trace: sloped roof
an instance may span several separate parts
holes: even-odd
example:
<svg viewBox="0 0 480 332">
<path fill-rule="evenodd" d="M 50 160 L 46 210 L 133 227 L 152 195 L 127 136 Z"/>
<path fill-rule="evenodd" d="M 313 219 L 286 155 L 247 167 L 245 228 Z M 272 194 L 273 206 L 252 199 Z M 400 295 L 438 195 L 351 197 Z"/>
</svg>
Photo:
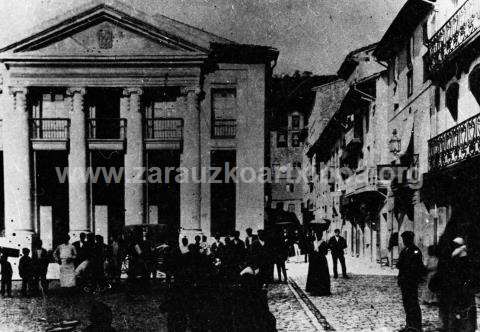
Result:
<svg viewBox="0 0 480 332">
<path fill-rule="evenodd" d="M 180 36 L 186 41 L 199 46 L 206 50 L 210 48 L 210 43 L 229 44 L 238 44 L 230 40 L 178 21 L 159 14 L 152 15 L 145 13 L 116 0 L 93 0 L 85 4 L 69 10 L 62 14 L 52 19 L 46 21 L 26 32 L 14 42 L 2 47 L 1 52 L 9 50 L 45 34 L 70 24 L 82 18 L 94 15 L 102 12 L 114 16 L 119 19 L 125 18 L 125 16 L 142 24 L 147 24 L 172 36 Z"/>
<path fill-rule="evenodd" d="M 411 34 L 418 25 L 434 7 L 433 3 L 435 0 L 430 1 L 424 0 L 408 0 L 395 18 L 378 44 L 374 52 L 374 56 L 381 61 L 385 61 L 389 59 L 391 55 L 397 52 L 401 45 Z"/>
</svg>

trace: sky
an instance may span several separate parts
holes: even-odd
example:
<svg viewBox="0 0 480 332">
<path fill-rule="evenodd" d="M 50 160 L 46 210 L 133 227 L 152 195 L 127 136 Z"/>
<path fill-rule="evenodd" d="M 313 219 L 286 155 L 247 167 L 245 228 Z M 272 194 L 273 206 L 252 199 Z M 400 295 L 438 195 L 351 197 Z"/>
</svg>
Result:
<svg viewBox="0 0 480 332">
<path fill-rule="evenodd" d="M 145 12 L 153 14 L 158 13 L 200 28 L 237 42 L 273 46 L 279 50 L 280 54 L 275 72 L 279 74 L 300 71 L 310 71 L 316 74 L 331 74 L 336 72 L 346 55 L 352 50 L 379 41 L 406 0 L 128 0 L 120 0 Z M 59 15 L 89 0 L 0 0 L 0 46 L 8 44 L 43 21 Z"/>
</svg>

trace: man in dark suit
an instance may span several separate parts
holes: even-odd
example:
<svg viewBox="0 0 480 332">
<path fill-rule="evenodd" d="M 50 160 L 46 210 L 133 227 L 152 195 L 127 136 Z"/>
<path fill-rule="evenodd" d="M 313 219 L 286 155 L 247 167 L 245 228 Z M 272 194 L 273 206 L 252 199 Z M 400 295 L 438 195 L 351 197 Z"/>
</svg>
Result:
<svg viewBox="0 0 480 332">
<path fill-rule="evenodd" d="M 344 249 L 348 247 L 346 241 L 340 234 L 340 230 L 335 228 L 334 232 L 334 236 L 329 239 L 328 245 L 331 251 L 333 266 L 334 278 L 338 278 L 337 265 L 337 261 L 340 261 L 341 265 L 343 278 L 348 279 L 345 262 L 344 253 Z"/>
<path fill-rule="evenodd" d="M 75 247 L 77 254 L 75 261 L 75 267 L 76 267 L 82 263 L 86 258 L 86 237 L 87 239 L 86 233 L 82 232 L 81 232 L 79 236 L 79 241 L 75 241 L 72 245 Z"/>
<path fill-rule="evenodd" d="M 269 249 L 269 245 L 266 241 L 266 237 L 263 230 L 258 230 L 258 239 L 252 243 L 251 256 L 251 264 L 259 269 L 258 277 L 261 284 L 267 284 L 272 279 L 273 275 L 272 276 L 273 259 L 271 255 L 271 251 Z"/>
<path fill-rule="evenodd" d="M 34 242 L 34 248 L 32 253 L 33 271 L 33 287 L 35 291 L 39 291 L 39 285 L 41 286 L 43 294 L 46 294 L 48 290 L 47 271 L 48 273 L 49 259 L 47 250 L 43 248 L 43 242 L 39 239 Z"/>
<path fill-rule="evenodd" d="M 423 263 L 423 259 L 421 251 L 414 243 L 414 233 L 410 231 L 404 231 L 401 235 L 405 247 L 400 253 L 397 265 L 398 271 L 398 284 L 401 290 L 403 306 L 406 314 L 406 326 L 402 331 L 422 331 L 422 320 L 421 311 L 418 299 L 418 290 L 419 284 L 422 280 L 425 273 L 425 268 Z"/>
</svg>

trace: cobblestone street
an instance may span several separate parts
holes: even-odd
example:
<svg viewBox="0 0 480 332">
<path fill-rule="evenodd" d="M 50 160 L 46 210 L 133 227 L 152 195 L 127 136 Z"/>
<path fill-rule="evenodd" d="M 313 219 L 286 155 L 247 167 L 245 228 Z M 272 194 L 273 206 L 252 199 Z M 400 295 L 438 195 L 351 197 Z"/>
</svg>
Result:
<svg viewBox="0 0 480 332">
<path fill-rule="evenodd" d="M 404 315 L 399 288 L 396 283 L 396 278 L 391 271 L 387 270 L 381 273 L 366 275 L 349 274 L 351 279 L 346 280 L 342 278 L 332 279 L 332 297 L 323 297 L 307 296 L 332 328 L 337 331 L 395 331 L 404 327 Z M 437 307 L 421 305 L 424 331 L 437 331 L 440 326 Z M 301 291 L 305 289 L 307 269 L 307 264 L 293 264 L 288 265 L 288 272 L 293 281 L 297 284 Z"/>
</svg>

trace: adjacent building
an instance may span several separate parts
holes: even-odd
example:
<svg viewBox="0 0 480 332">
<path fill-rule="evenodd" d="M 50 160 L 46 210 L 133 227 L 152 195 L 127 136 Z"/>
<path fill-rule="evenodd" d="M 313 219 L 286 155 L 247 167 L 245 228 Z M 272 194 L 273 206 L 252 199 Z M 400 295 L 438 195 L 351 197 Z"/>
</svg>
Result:
<svg viewBox="0 0 480 332">
<path fill-rule="evenodd" d="M 309 72 L 297 73 L 292 75 L 274 76 L 272 84 L 272 91 L 269 123 L 270 137 L 270 155 L 272 179 L 270 187 L 271 197 L 269 207 L 273 209 L 281 208 L 296 215 L 300 223 L 308 222 L 305 212 L 305 207 L 303 203 L 303 192 L 305 184 L 305 179 L 302 172 L 303 164 L 303 149 L 308 124 L 307 122 L 313 108 L 315 93 L 312 88 L 318 85 L 336 79 L 331 75 L 321 76 L 313 75 Z"/>
<path fill-rule="evenodd" d="M 309 137 L 304 150 L 304 163 L 313 169 L 311 181 L 305 187 L 305 202 L 319 220 L 324 218 L 332 221 L 331 229 L 340 228 L 347 239 L 352 255 L 391 265 L 395 264 L 402 246 L 399 234 L 407 230 L 415 232 L 417 245 L 425 252 L 428 246 L 437 244 L 447 225 L 469 239 L 470 246 L 475 250 L 480 243 L 478 223 L 479 199 L 478 157 L 480 153 L 478 135 L 480 105 L 480 54 L 478 50 L 480 31 L 480 6 L 477 1 L 423 1 L 409 0 L 404 5 L 378 44 L 350 54 L 339 69 L 339 81 L 318 87 L 315 107 L 309 120 Z M 382 68 L 363 75 L 354 73 L 371 61 Z M 346 167 L 351 170 L 348 175 L 331 176 L 336 170 Z M 355 57 L 361 61 L 349 61 L 349 57 Z M 327 179 L 321 177 L 324 173 L 328 174 Z"/>
<path fill-rule="evenodd" d="M 380 257 L 380 238 L 379 210 L 385 200 L 386 190 L 376 180 L 376 170 L 381 158 L 380 143 L 385 136 L 386 121 L 384 117 L 376 109 L 376 90 L 385 67 L 376 62 L 372 54 L 377 45 L 373 44 L 353 51 L 349 53 L 338 71 L 338 80 L 316 88 L 317 100 L 310 121 L 311 125 L 306 155 L 312 168 L 312 183 L 305 187 L 308 196 L 305 204 L 312 204 L 316 220 L 328 220 L 331 224 L 327 236 L 337 227 L 348 242 L 348 252 L 354 256 L 374 260 Z"/>
<path fill-rule="evenodd" d="M 118 235 L 125 226 L 159 224 L 173 233 L 180 231 L 188 236 L 199 233 L 224 235 L 236 229 L 264 228 L 265 185 L 261 181 L 232 183 L 220 176 L 216 184 L 193 180 L 177 181 L 178 176 L 188 178 L 212 166 L 248 168 L 262 172 L 267 157 L 268 135 L 265 131 L 265 112 L 267 92 L 278 51 L 269 47 L 239 44 L 160 15 L 152 16 L 114 1 L 96 1 L 46 23 L 24 37 L 0 50 L 3 82 L 1 95 L 2 147 L 1 179 L 4 188 L 1 203 L 1 225 L 4 230 L 2 241 L 7 246 L 29 247 L 34 236 L 42 238 L 46 247 L 50 250 L 66 232 L 76 239 L 80 232 L 93 232 L 105 236 Z"/>
</svg>

